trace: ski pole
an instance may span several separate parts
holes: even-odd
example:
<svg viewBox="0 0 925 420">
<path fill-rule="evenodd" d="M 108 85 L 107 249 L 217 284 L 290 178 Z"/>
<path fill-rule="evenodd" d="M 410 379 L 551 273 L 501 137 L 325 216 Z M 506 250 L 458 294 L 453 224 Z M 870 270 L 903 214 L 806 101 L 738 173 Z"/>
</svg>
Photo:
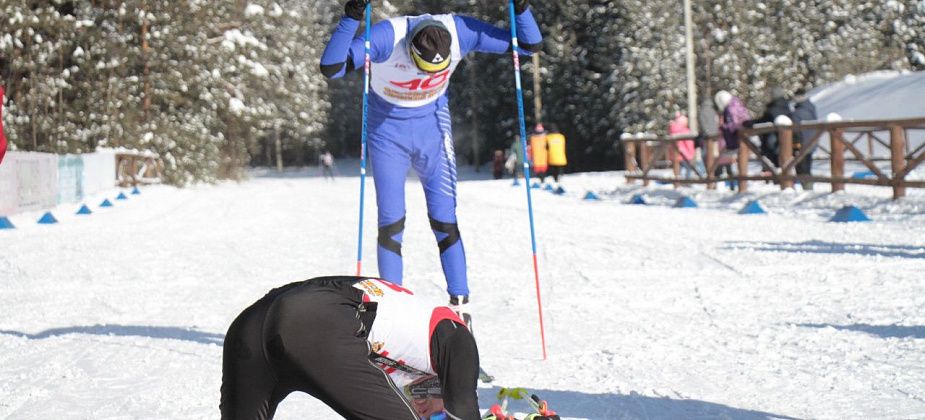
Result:
<svg viewBox="0 0 925 420">
<path fill-rule="evenodd" d="M 367 3 L 365 13 L 365 24 L 364 45 L 365 49 L 364 72 L 364 82 L 362 114 L 361 152 L 360 175 L 361 182 L 360 191 L 359 220 L 357 254 L 356 276 L 360 276 L 362 271 L 362 247 L 365 195 L 365 188 L 367 144 L 368 110 L 368 98 L 370 82 L 370 50 L 371 28 L 371 3 Z"/>
<path fill-rule="evenodd" d="M 512 47 L 513 58 L 520 133 L 523 156 L 527 156 L 525 117 L 520 67 L 520 61 L 518 51 L 519 45 L 518 43 L 515 4 L 514 0 L 510 0 L 509 3 L 511 27 Z M 532 202 L 530 171 L 526 158 L 523 163 L 528 207 L 533 258 L 533 263 L 539 318 L 542 347 L 543 361 L 547 359 L 545 340 L 542 305 L 537 259 L 537 251 Z"/>
</svg>

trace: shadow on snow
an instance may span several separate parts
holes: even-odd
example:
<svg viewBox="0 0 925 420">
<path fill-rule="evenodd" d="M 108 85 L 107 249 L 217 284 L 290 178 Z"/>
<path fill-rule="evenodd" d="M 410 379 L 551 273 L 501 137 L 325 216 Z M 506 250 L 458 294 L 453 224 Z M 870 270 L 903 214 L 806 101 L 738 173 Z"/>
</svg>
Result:
<svg viewBox="0 0 925 420">
<path fill-rule="evenodd" d="M 733 419 L 755 420 L 762 419 L 793 419 L 795 418 L 758 411 L 736 408 L 714 403 L 696 400 L 648 397 L 633 393 L 629 395 L 611 394 L 595 394 L 572 391 L 538 390 L 529 390 L 550 403 L 550 407 L 563 417 L 585 418 L 594 420 L 647 419 Z M 492 405 L 495 400 L 500 387 L 478 388 L 479 400 L 482 406 Z M 508 410 L 514 412 L 533 412 L 525 401 L 509 400 Z"/>
<path fill-rule="evenodd" d="M 890 257 L 916 259 L 925 259 L 925 247 L 921 246 L 878 244 L 837 243 L 814 240 L 801 242 L 771 242 L 749 241 L 731 241 L 722 249 L 729 250 L 746 249 L 758 251 L 800 253 L 835 254 L 841 254 Z"/>
<path fill-rule="evenodd" d="M 595 394 L 572 391 L 542 390 L 532 390 L 536 394 L 552 402 L 550 406 L 562 416 L 595 419 L 742 419 L 747 420 L 770 419 L 794 419 L 787 416 L 731 407 L 720 404 L 696 400 L 648 397 L 633 393 L 629 395 L 611 394 Z M 114 325 L 92 325 L 49 329 L 34 334 L 0 329 L 0 333 L 32 339 L 43 339 L 73 334 L 86 334 L 108 336 L 129 336 L 189 341 L 204 344 L 223 345 L 224 335 L 199 331 L 190 328 L 172 327 Z M 875 326 L 857 325 L 853 326 L 831 326 L 835 328 L 863 331 L 887 337 L 906 336 L 925 337 L 925 327 Z M 500 387 L 478 389 L 479 399 L 484 407 L 493 403 Z M 509 406 L 510 411 L 531 412 L 526 402 L 513 400 Z M 802 325 L 809 327 L 828 327 L 828 325 Z"/>
<path fill-rule="evenodd" d="M 172 327 L 111 325 L 79 326 L 49 329 L 35 334 L 30 334 L 17 331 L 0 330 L 0 334 L 12 335 L 32 339 L 43 339 L 72 334 L 84 334 L 108 336 L 128 336 L 145 337 L 159 339 L 170 339 L 188 341 L 204 344 L 215 344 L 221 346 L 224 340 L 224 334 L 218 334 L 199 331 L 190 328 Z"/>
<path fill-rule="evenodd" d="M 844 325 L 822 324 L 794 324 L 799 327 L 823 329 L 824 328 L 833 328 L 837 330 L 841 330 L 861 332 L 877 336 L 883 338 L 908 338 L 925 339 L 925 326 L 878 325 L 860 324 Z"/>
</svg>

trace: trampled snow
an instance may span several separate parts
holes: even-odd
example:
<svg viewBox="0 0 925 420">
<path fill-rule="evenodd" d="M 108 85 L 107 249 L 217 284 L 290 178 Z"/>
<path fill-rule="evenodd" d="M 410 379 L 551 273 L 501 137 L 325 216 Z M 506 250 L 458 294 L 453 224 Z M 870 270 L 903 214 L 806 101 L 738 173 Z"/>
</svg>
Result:
<svg viewBox="0 0 925 420">
<path fill-rule="evenodd" d="M 889 188 L 849 186 L 846 193 L 832 194 L 821 184 L 816 192 L 780 191 L 776 186 L 752 183 L 749 195 L 693 188 L 628 186 L 619 172 L 566 175 L 561 196 L 537 189 L 533 193 L 548 359 L 542 361 L 525 189 L 461 169 L 459 220 L 468 258 L 476 334 L 484 367 L 498 378 L 479 388 L 480 406 L 488 409 L 499 387 L 525 387 L 551 401 L 552 407 L 569 419 L 925 418 L 925 191 L 910 189 L 908 198 L 892 202 Z M 58 225 L 37 225 L 38 212 L 10 217 L 17 229 L 0 231 L 0 419 L 217 419 L 223 336 L 232 318 L 272 287 L 316 276 L 353 273 L 355 267 L 359 179 L 343 168 L 336 182 L 324 181 L 315 170 L 278 176 L 255 173 L 250 181 L 188 188 L 149 187 L 110 208 L 97 208 L 103 196 L 88 200 L 95 214 L 77 217 L 75 204 L 55 208 Z M 408 219 L 404 247 L 407 287 L 439 304 L 446 300 L 435 240 L 429 230 L 420 184 L 411 178 L 407 186 Z M 293 395 L 280 407 L 279 419 L 337 419 L 336 414 L 309 396 Z M 375 201 L 369 179 L 364 236 L 364 274 L 375 275 Z M 857 204 L 875 221 L 867 223 L 831 223 L 826 221 L 845 204 Z M 738 209 L 758 198 L 769 215 L 738 215 Z M 684 193 L 700 206 L 683 210 L 670 207 Z M 647 206 L 625 204 L 633 194 L 645 194 Z M 592 190 L 601 200 L 582 200 Z"/>
</svg>

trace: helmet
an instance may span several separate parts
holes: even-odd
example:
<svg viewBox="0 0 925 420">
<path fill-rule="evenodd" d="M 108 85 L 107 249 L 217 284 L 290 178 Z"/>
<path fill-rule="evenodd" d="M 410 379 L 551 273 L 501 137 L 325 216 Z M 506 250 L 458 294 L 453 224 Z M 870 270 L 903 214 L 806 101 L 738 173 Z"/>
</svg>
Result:
<svg viewBox="0 0 925 420">
<path fill-rule="evenodd" d="M 409 45 L 409 52 L 413 62 L 422 71 L 429 73 L 436 73 L 447 69 L 451 63 L 451 50 L 452 36 L 444 24 L 436 20 L 429 19 L 421 22 L 415 26 L 411 33 Z"/>
</svg>

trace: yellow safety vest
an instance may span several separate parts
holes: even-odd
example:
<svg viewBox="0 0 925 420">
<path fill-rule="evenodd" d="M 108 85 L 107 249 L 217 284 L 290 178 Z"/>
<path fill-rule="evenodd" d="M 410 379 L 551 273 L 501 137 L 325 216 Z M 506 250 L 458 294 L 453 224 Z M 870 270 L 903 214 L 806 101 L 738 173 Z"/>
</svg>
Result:
<svg viewBox="0 0 925 420">
<path fill-rule="evenodd" d="M 546 134 L 535 134 L 530 136 L 531 154 L 531 159 L 534 167 L 540 169 L 540 172 L 544 172 L 548 165 L 547 160 L 547 150 L 546 148 L 547 138 Z"/>
<path fill-rule="evenodd" d="M 560 133 L 547 134 L 548 154 L 549 152 L 548 162 L 550 166 L 566 166 L 567 162 L 565 144 L 566 138 Z"/>
</svg>

